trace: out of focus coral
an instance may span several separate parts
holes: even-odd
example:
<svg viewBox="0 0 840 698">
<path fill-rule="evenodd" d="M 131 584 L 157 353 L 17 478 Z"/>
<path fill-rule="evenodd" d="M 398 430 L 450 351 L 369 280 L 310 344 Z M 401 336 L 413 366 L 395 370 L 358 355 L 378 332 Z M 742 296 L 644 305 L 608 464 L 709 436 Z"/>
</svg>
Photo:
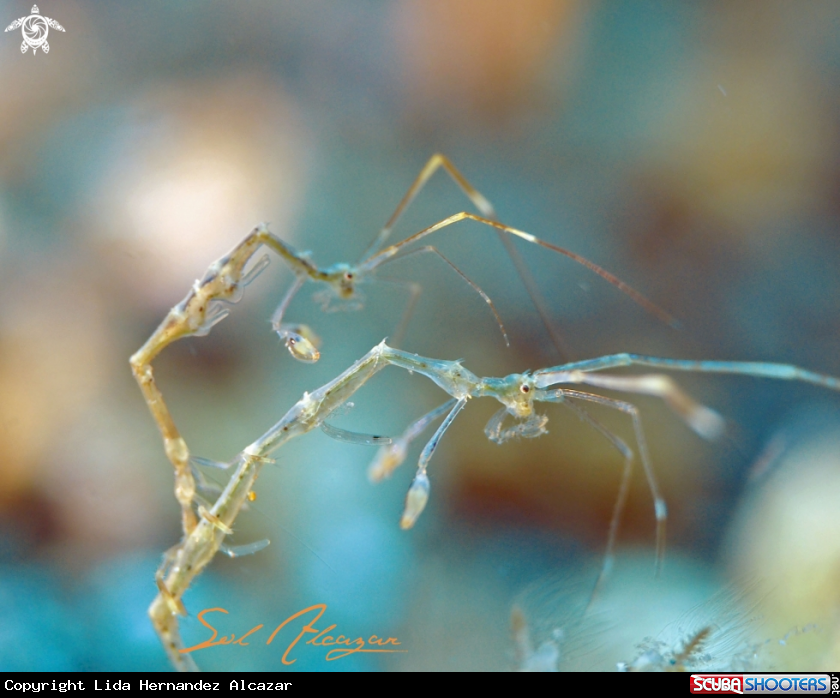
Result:
<svg viewBox="0 0 840 698">
<path fill-rule="evenodd" d="M 774 603 L 765 605 L 768 635 L 780 637 L 814 624 L 819 631 L 797 641 L 790 649 L 789 665 L 807 669 L 826 669 L 835 666 L 840 655 L 840 631 L 838 625 L 840 610 L 840 519 L 836 494 L 840 487 L 840 433 L 836 420 L 822 419 L 809 426 L 794 422 L 785 432 L 787 447 L 771 464 L 761 464 L 770 470 L 761 481 L 757 482 L 737 513 L 729 536 L 728 555 L 730 567 L 738 577 L 754 580 L 757 595 L 768 594 Z"/>
<path fill-rule="evenodd" d="M 305 172 L 305 134 L 292 100 L 285 96 L 279 84 L 267 76 L 250 73 L 234 73 L 206 81 L 157 83 L 129 103 L 109 167 L 92 199 L 98 241 L 105 249 L 106 257 L 135 299 L 141 298 L 157 307 L 170 305 L 183 294 L 184 280 L 203 273 L 207 260 L 218 257 L 238 243 L 257 223 L 270 222 L 273 232 L 291 243 L 290 225 L 298 210 Z"/>
<path fill-rule="evenodd" d="M 56 444 L 66 437 L 68 427 L 97 395 L 114 364 L 102 306 L 91 286 L 82 284 L 71 276 L 75 267 L 53 261 L 30 269 L 7 273 L 4 281 L 20 289 L 15 304 L 5 304 L 0 311 L 0 451 L 3 455 L 0 471 L 0 502 L 11 500 L 35 485 L 40 476 L 47 455 Z"/>
<path fill-rule="evenodd" d="M 400 51 L 402 64 L 401 78 L 407 113 L 423 121 L 434 123 L 470 119 L 487 123 L 525 112 L 544 101 L 544 88 L 557 71 L 561 70 L 579 24 L 579 7 L 571 0 L 432 0 L 424 3 L 403 2 L 392 8 L 394 39 Z"/>
</svg>

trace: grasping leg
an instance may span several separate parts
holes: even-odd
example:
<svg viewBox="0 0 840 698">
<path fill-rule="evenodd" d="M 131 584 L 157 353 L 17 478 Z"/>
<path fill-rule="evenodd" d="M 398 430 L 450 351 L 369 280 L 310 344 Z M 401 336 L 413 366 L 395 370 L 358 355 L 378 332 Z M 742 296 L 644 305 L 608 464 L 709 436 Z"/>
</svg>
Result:
<svg viewBox="0 0 840 698">
<path fill-rule="evenodd" d="M 368 475 L 371 482 L 376 483 L 388 477 L 404 460 L 411 442 L 421 435 L 424 430 L 433 422 L 448 412 L 454 407 L 456 400 L 452 399 L 424 415 L 410 425 L 400 436 L 393 439 L 391 444 L 382 447 L 369 468 Z"/>
<path fill-rule="evenodd" d="M 463 397 L 457 401 L 443 422 L 421 452 L 415 477 L 408 491 L 403 514 L 400 521 L 400 527 L 405 530 L 412 527 L 425 507 L 428 500 L 430 485 L 426 472 L 427 466 L 442 436 L 466 404 L 468 397 Z"/>
<path fill-rule="evenodd" d="M 291 355 L 298 360 L 308 363 L 313 363 L 319 360 L 320 354 L 318 350 L 319 340 L 312 330 L 305 324 L 282 323 L 283 317 L 291 301 L 300 289 L 310 277 L 298 273 L 293 283 L 286 293 L 271 319 L 272 328 L 284 342 Z"/>
</svg>

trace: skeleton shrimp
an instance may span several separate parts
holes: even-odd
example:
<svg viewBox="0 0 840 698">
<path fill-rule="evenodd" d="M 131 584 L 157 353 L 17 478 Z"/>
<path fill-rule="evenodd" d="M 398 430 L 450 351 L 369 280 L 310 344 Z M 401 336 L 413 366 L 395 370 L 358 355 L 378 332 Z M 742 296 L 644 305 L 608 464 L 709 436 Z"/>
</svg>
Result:
<svg viewBox="0 0 840 698">
<path fill-rule="evenodd" d="M 421 451 L 414 477 L 407 493 L 400 524 L 404 530 L 413 527 L 427 504 L 431 489 L 428 467 L 442 437 L 471 399 L 490 397 L 503 405 L 487 424 L 484 434 L 498 444 L 515 437 L 534 438 L 546 433 L 547 416 L 537 412 L 537 403 L 561 404 L 570 408 L 585 422 L 605 436 L 624 458 L 624 466 L 610 524 L 604 561 L 596 583 L 596 591 L 609 570 L 632 473 L 635 453 L 625 441 L 608 431 L 581 404 L 586 403 L 604 406 L 627 414 L 632 422 L 636 446 L 652 498 L 656 528 L 656 568 L 663 560 L 667 507 L 658 485 L 642 426 L 640 412 L 635 404 L 566 386 L 588 386 L 660 398 L 693 430 L 705 439 L 715 439 L 723 432 L 724 420 L 713 410 L 694 401 L 666 374 L 623 375 L 603 372 L 626 367 L 641 367 L 659 370 L 738 375 L 798 381 L 840 392 L 840 379 L 790 365 L 772 363 L 680 360 L 622 353 L 499 378 L 479 378 L 459 362 L 427 358 L 391 348 L 383 341 L 332 381 L 305 395 L 266 433 L 248 446 L 229 465 L 236 468 L 224 491 L 208 511 L 202 508 L 200 521 L 168 555 L 158 577 L 159 594 L 150 608 L 150 616 L 172 660 L 180 668 L 191 668 L 191 660 L 181 652 L 176 616 L 183 613 L 181 598 L 195 576 L 214 558 L 251 491 L 261 468 L 271 454 L 292 439 L 325 424 L 328 417 L 345 404 L 375 373 L 390 365 L 427 377 L 451 397 L 448 401 L 413 422 L 402 435 L 388 440 L 358 434 L 358 443 L 384 443 L 368 474 L 374 482 L 388 476 L 404 461 L 410 444 L 438 419 L 444 419 Z M 351 440 L 348 432 L 341 432 L 341 441 Z"/>
<path fill-rule="evenodd" d="M 296 276 L 271 318 L 272 327 L 284 341 L 292 356 L 303 362 L 316 362 L 320 357 L 317 337 L 308 325 L 284 322 L 286 311 L 297 292 L 309 281 L 326 286 L 316 295 L 324 310 L 362 308 L 359 285 L 374 278 L 377 270 L 387 262 L 418 253 L 430 253 L 441 259 L 478 293 L 490 308 L 505 341 L 509 345 L 507 331 L 490 297 L 433 245 L 414 246 L 421 240 L 460 221 L 472 220 L 496 231 L 502 238 L 543 320 L 559 347 L 557 337 L 548 320 L 543 301 L 510 240 L 515 237 L 570 258 L 586 267 L 618 288 L 647 310 L 669 324 L 676 322 L 670 315 L 614 275 L 584 257 L 495 220 L 495 212 L 488 200 L 472 186 L 445 156 L 436 153 L 426 164 L 385 225 L 368 248 L 362 261 L 357 264 L 341 263 L 322 268 L 314 264 L 307 253 L 298 252 L 262 225 L 257 227 L 226 255 L 210 266 L 202 279 L 196 281 L 187 296 L 173 308 L 148 340 L 130 359 L 133 372 L 163 438 L 165 451 L 175 470 L 175 494 L 182 508 L 182 525 L 186 534 L 197 524 L 193 508 L 196 487 L 190 464 L 190 454 L 155 383 L 151 363 L 166 346 L 184 337 L 205 335 L 229 314 L 229 305 L 242 298 L 243 291 L 270 262 L 267 254 L 248 267 L 252 257 L 263 245 L 278 254 Z M 443 168 L 464 192 L 482 215 L 460 212 L 422 230 L 397 243 L 383 248 L 395 224 L 429 179 L 439 168 Z M 398 344 L 421 290 L 419 285 L 409 282 L 410 299 L 393 341 Z"/>
<path fill-rule="evenodd" d="M 804 382 L 840 392 L 840 379 L 790 365 L 777 363 L 670 359 L 622 353 L 499 378 L 479 378 L 463 367 L 460 361 L 440 361 L 405 353 L 381 344 L 380 360 L 427 377 L 452 396 L 450 400 L 416 420 L 400 435 L 381 447 L 369 470 L 370 481 L 377 482 L 390 475 L 405 459 L 410 445 L 430 424 L 445 415 L 444 420 L 420 453 L 415 476 L 408 491 L 400 525 L 404 530 L 412 527 L 426 506 L 430 490 L 427 467 L 441 439 L 470 398 L 493 397 L 504 406 L 486 423 L 485 436 L 498 445 L 515 438 L 535 438 L 547 433 L 548 415 L 537 413 L 535 402 L 563 404 L 606 438 L 624 458 L 624 468 L 610 524 L 604 561 L 595 589 L 599 587 L 610 567 L 621 517 L 627 498 L 635 453 L 627 443 L 607 429 L 583 407 L 581 403 L 600 405 L 627 414 L 632 423 L 636 447 L 652 498 L 656 528 L 656 569 L 661 566 L 664 554 L 667 507 L 658 485 L 647 444 L 638 407 L 630 402 L 568 387 L 581 385 L 659 398 L 697 434 L 707 440 L 717 440 L 725 431 L 725 421 L 717 412 L 695 401 L 666 374 L 618 375 L 600 372 L 625 367 L 642 367 L 670 371 L 738 375 Z M 371 443 L 370 438 L 359 434 L 359 443 Z M 510 417 L 515 421 L 511 426 L 504 426 Z"/>
</svg>

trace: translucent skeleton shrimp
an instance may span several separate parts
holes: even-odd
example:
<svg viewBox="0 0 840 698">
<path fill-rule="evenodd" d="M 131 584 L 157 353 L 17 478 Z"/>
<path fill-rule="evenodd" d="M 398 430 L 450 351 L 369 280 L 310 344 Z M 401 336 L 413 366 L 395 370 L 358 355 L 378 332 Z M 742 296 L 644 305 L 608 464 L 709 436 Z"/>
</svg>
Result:
<svg viewBox="0 0 840 698">
<path fill-rule="evenodd" d="M 543 299 L 524 263 L 512 243 L 511 237 L 517 237 L 571 258 L 587 267 L 623 291 L 648 310 L 670 324 L 674 324 L 673 318 L 615 276 L 583 257 L 524 232 L 498 223 L 493 205 L 473 187 L 445 156 L 436 153 L 424 167 L 386 224 L 365 252 L 362 261 L 356 264 L 339 263 L 325 268 L 318 268 L 308 258 L 275 238 L 265 240 L 265 244 L 275 250 L 292 269 L 296 277 L 272 317 L 272 327 L 284 341 L 292 356 L 304 362 L 316 362 L 319 357 L 317 336 L 308 325 L 284 322 L 284 316 L 294 296 L 309 281 L 321 283 L 327 287 L 314 296 L 325 311 L 344 309 L 355 310 L 363 306 L 363 298 L 358 286 L 375 278 L 376 270 L 387 262 L 418 253 L 431 253 L 441 259 L 480 295 L 492 312 L 505 341 L 509 345 L 506 329 L 490 297 L 434 246 L 411 247 L 415 243 L 440 230 L 463 220 L 472 220 L 496 229 L 557 349 L 562 353 L 562 340 L 548 317 Z M 469 198 L 481 215 L 460 212 L 420 231 L 397 243 L 382 249 L 398 220 L 433 174 L 442 167 Z M 389 281 L 407 286 L 410 296 L 403 318 L 392 339 L 395 346 L 399 344 L 421 291 L 419 284 Z"/>
<path fill-rule="evenodd" d="M 154 379 L 151 363 L 165 347 L 183 337 L 204 335 L 229 314 L 229 305 L 238 302 L 244 290 L 270 262 L 266 254 L 249 267 L 250 259 L 263 245 L 277 253 L 295 274 L 295 278 L 272 317 L 272 327 L 284 341 L 293 358 L 310 363 L 319 360 L 318 339 L 308 325 L 284 322 L 285 313 L 297 292 L 309 280 L 326 286 L 317 296 L 325 310 L 361 308 L 359 285 L 374 278 L 377 270 L 387 262 L 420 252 L 431 253 L 440 258 L 474 289 L 489 306 L 505 340 L 509 344 L 505 327 L 490 297 L 433 245 L 414 245 L 430 235 L 463 220 L 471 220 L 493 229 L 500 235 L 545 324 L 559 349 L 560 340 L 547 317 L 542 299 L 511 241 L 513 236 L 573 259 L 617 287 L 646 309 L 666 322 L 674 324 L 673 318 L 631 287 L 604 269 L 579 255 L 496 221 L 493 207 L 444 156 L 437 154 L 429 160 L 388 221 L 369 247 L 364 260 L 356 265 L 342 263 L 323 268 L 316 266 L 305 252 L 301 254 L 261 225 L 256 228 L 230 252 L 210 266 L 202 279 L 196 281 L 187 296 L 173 308 L 148 340 L 130 359 L 132 370 L 161 433 L 166 453 L 175 470 L 175 492 L 182 509 L 182 528 L 186 534 L 196 526 L 194 503 L 196 488 L 189 451 L 172 418 Z M 395 244 L 382 248 L 397 221 L 432 175 L 441 167 L 450 175 L 482 214 L 458 213 L 424 229 Z M 420 292 L 420 285 L 408 283 L 411 296 L 393 341 L 398 344 Z"/>
<path fill-rule="evenodd" d="M 408 490 L 400 524 L 404 529 L 412 527 L 426 506 L 431 488 L 427 469 L 434 452 L 448 427 L 471 399 L 493 397 L 503 406 L 484 429 L 489 438 L 499 443 L 514 437 L 532 438 L 544 434 L 547 417 L 536 412 L 536 402 L 557 403 L 569 406 L 583 419 L 608 438 L 626 460 L 609 529 L 606 555 L 596 588 L 608 570 L 631 477 L 634 455 L 628 444 L 605 429 L 578 404 L 587 402 L 614 408 L 631 416 L 639 455 L 655 505 L 657 565 L 663 557 L 667 510 L 656 481 L 637 406 L 630 403 L 563 386 L 589 386 L 662 398 L 698 435 L 711 440 L 721 434 L 724 422 L 716 412 L 690 399 L 666 374 L 620 375 L 600 373 L 615 368 L 637 366 L 662 370 L 741 375 L 801 381 L 840 392 L 840 379 L 789 365 L 770 363 L 682 360 L 618 354 L 500 378 L 478 378 L 459 362 L 426 358 L 388 347 L 383 341 L 335 379 L 311 393 L 306 393 L 275 426 L 246 448 L 229 465 L 236 468 L 227 485 L 209 511 L 202 508 L 200 521 L 167 556 L 158 576 L 159 594 L 148 611 L 173 664 L 180 669 L 196 668 L 189 655 L 182 653 L 177 618 L 184 610 L 181 598 L 194 577 L 209 563 L 233 528 L 234 520 L 249 496 L 263 464 L 270 461 L 270 454 L 295 437 L 319 427 L 380 369 L 392 365 L 427 377 L 452 397 L 449 401 L 418 419 L 401 435 L 382 447 L 369 472 L 373 481 L 388 476 L 405 458 L 409 444 L 437 419 L 444 419 L 420 453 L 415 476 Z M 358 436 L 359 443 L 375 443 L 374 437 Z M 348 440 L 348 432 L 343 432 L 341 440 Z"/>
<path fill-rule="evenodd" d="M 426 164 L 386 224 L 366 250 L 361 261 L 356 264 L 340 263 L 322 269 L 315 266 L 305 254 L 298 253 L 284 243 L 273 245 L 269 240 L 264 243 L 277 251 L 295 273 L 296 278 L 279 305 L 272 318 L 272 327 L 285 342 L 292 356 L 304 362 L 318 361 L 318 338 L 308 325 L 284 322 L 284 316 L 294 296 L 309 281 L 321 283 L 327 286 L 315 296 L 325 311 L 360 309 L 364 302 L 358 286 L 374 278 L 377 269 L 387 262 L 416 253 L 431 253 L 441 259 L 480 295 L 492 312 L 505 341 L 509 345 L 506 329 L 490 297 L 434 246 L 410 247 L 414 243 L 461 220 L 472 220 L 495 228 L 523 283 L 555 345 L 562 355 L 562 341 L 545 308 L 545 302 L 510 238 L 517 237 L 571 258 L 587 267 L 626 293 L 648 310 L 670 324 L 674 324 L 673 318 L 615 276 L 588 260 L 565 249 L 541 240 L 532 235 L 501 224 L 497 221 L 493 205 L 476 190 L 445 156 L 436 153 Z M 443 168 L 468 197 L 481 215 L 459 212 L 399 242 L 382 249 L 399 219 L 438 168 Z M 387 280 L 406 286 L 411 294 L 402 319 L 392 338 L 394 344 L 398 346 L 422 289 L 418 284 Z"/>
</svg>

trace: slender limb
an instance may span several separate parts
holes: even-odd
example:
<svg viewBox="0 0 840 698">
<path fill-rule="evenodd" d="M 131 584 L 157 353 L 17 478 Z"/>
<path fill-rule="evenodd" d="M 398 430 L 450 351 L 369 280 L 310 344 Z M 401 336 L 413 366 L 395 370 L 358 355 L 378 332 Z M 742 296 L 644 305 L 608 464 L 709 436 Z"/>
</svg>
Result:
<svg viewBox="0 0 840 698">
<path fill-rule="evenodd" d="M 427 413 L 411 424 L 399 438 L 409 444 L 423 433 L 431 423 L 454 408 L 456 400 L 452 399 Z"/>
<path fill-rule="evenodd" d="M 502 407 L 493 415 L 487 423 L 484 430 L 486 437 L 491 441 L 500 445 L 506 440 L 503 436 L 503 425 L 505 420 L 510 416 L 506 407 Z"/>
<path fill-rule="evenodd" d="M 140 358 L 135 362 L 136 355 L 132 359 L 132 369 L 148 406 L 163 438 L 165 453 L 175 469 L 175 497 L 181 507 L 182 515 L 182 528 L 186 534 L 196 526 L 196 518 L 191 506 L 195 493 L 195 482 L 191 472 L 189 451 L 175 424 L 156 384 L 151 366 Z"/>
<path fill-rule="evenodd" d="M 371 271 L 401 252 L 402 248 L 438 231 L 463 220 L 472 220 L 553 251 L 570 258 L 594 272 L 619 289 L 648 311 L 670 325 L 677 326 L 677 321 L 669 314 L 653 303 L 640 293 L 614 275 L 589 260 L 566 249 L 540 239 L 530 234 L 489 219 L 465 212 L 460 212 L 420 231 L 400 242 L 386 248 L 361 264 L 360 269 L 364 271 Z"/>
<path fill-rule="evenodd" d="M 232 558 L 240 557 L 256 553 L 266 548 L 270 543 L 270 539 L 264 539 L 248 544 L 233 546 L 229 546 L 223 543 L 220 547 L 220 551 Z"/>
<path fill-rule="evenodd" d="M 582 408 L 569 401 L 565 390 L 558 389 L 550 392 L 550 397 L 546 396 L 546 401 L 561 403 L 575 412 L 580 419 L 588 423 L 606 438 L 624 458 L 624 465 L 617 498 L 613 508 L 604 560 L 593 590 L 590 596 L 590 606 L 611 569 L 616 545 L 619 526 L 627 500 L 632 473 L 634 454 L 624 441 L 610 431 Z"/>
<path fill-rule="evenodd" d="M 191 465 L 213 468 L 219 470 L 226 470 L 230 468 L 232 464 L 217 461 L 202 457 L 191 455 L 190 459 Z"/>
<path fill-rule="evenodd" d="M 497 230 L 498 237 L 502 242 L 519 276 L 523 283 L 530 298 L 540 317 L 542 323 L 549 335 L 556 350 L 561 358 L 570 357 L 568 346 L 562 335 L 550 318 L 546 302 L 533 277 L 516 247 L 509 236 Z"/>
<path fill-rule="evenodd" d="M 216 483 L 209 480 L 198 466 L 207 467 L 219 470 L 225 470 L 230 467 L 230 463 L 223 463 L 195 456 L 190 456 L 190 463 L 191 470 L 196 486 L 196 493 L 194 497 L 194 502 L 205 504 L 207 503 L 206 497 L 215 499 L 221 494 L 222 488 Z"/>
<path fill-rule="evenodd" d="M 506 329 L 494 304 L 488 295 L 453 263 L 436 248 L 432 246 L 423 246 L 423 247 L 412 249 L 395 256 L 392 259 L 404 258 L 412 254 L 419 253 L 432 253 L 438 256 L 478 293 L 481 297 L 489 306 L 495 318 L 507 346 L 510 346 L 509 338 Z"/>
<path fill-rule="evenodd" d="M 395 348 L 400 346 L 407 330 L 408 324 L 416 307 L 417 302 L 422 291 L 422 287 L 416 283 L 407 283 L 410 293 L 410 297 L 400 322 L 395 331 L 392 339 L 392 343 Z"/>
<path fill-rule="evenodd" d="M 668 376 L 661 374 L 653 374 L 633 376 L 620 376 L 578 372 L 579 379 L 574 382 L 620 391 L 659 397 L 699 435 L 708 440 L 717 440 L 725 431 L 725 421 L 718 413 L 692 399 Z"/>
<path fill-rule="evenodd" d="M 379 446 L 386 446 L 392 444 L 393 440 L 391 437 L 354 432 L 342 429 L 329 424 L 323 421 L 320 426 L 323 432 L 335 440 L 356 445 Z"/>
<path fill-rule="evenodd" d="M 378 482 L 387 477 L 405 460 L 408 448 L 413 440 L 420 436 L 430 424 L 451 410 L 456 403 L 456 399 L 452 399 L 432 410 L 415 421 L 398 437 L 393 439 L 391 444 L 380 449 L 376 457 L 369 467 L 368 476 L 371 482 Z"/>
<path fill-rule="evenodd" d="M 258 277 L 270 264 L 270 258 L 268 254 L 263 254 L 257 262 L 250 267 L 246 272 L 244 272 L 240 280 L 241 287 L 246 287 L 255 281 Z"/>
<path fill-rule="evenodd" d="M 418 472 L 425 472 L 430 461 L 441 439 L 456 417 L 465 406 L 468 399 L 469 398 L 465 397 L 458 400 L 449 413 L 422 451 L 418 461 Z"/>
<path fill-rule="evenodd" d="M 537 387 L 544 388 L 556 383 L 577 382 L 575 372 L 592 372 L 632 366 L 643 366 L 678 371 L 740 375 L 806 382 L 840 392 L 840 379 L 787 364 L 763 362 L 751 362 L 671 359 L 624 353 L 619 353 L 594 359 L 576 362 L 535 372 Z"/>
<path fill-rule="evenodd" d="M 287 291 L 273 315 L 271 320 L 272 328 L 279 333 L 283 327 L 282 322 L 284 315 L 289 305 L 296 294 L 308 279 L 309 277 L 302 275 L 298 275 L 293 283 Z"/>
<path fill-rule="evenodd" d="M 697 433 L 710 441 L 719 438 L 725 430 L 725 421 L 715 411 L 696 402 L 680 389 L 669 376 L 657 374 L 633 376 L 594 375 L 599 371 L 628 366 L 642 366 L 681 371 L 741 375 L 804 382 L 840 392 L 840 379 L 786 364 L 759 362 L 700 361 L 668 359 L 629 354 L 616 354 L 539 371 L 534 374 L 535 384 L 539 388 L 560 384 L 586 384 L 615 390 L 658 396 Z"/>
<path fill-rule="evenodd" d="M 559 393 L 562 397 L 577 399 L 603 405 L 623 412 L 631 416 L 641 461 L 654 503 L 654 509 L 656 521 L 656 570 L 660 569 L 664 558 L 665 528 L 667 517 L 667 507 L 664 499 L 661 494 L 654 472 L 642 426 L 640 413 L 637 407 L 631 403 L 575 390 L 561 389 Z M 548 391 L 545 395 L 551 401 L 558 393 L 553 391 Z M 534 398 L 539 401 L 544 399 L 541 393 Z M 621 502 L 622 508 L 625 503 Z"/>
<path fill-rule="evenodd" d="M 400 526 L 404 531 L 413 526 L 425 507 L 429 497 L 430 485 L 426 471 L 427 466 L 443 435 L 466 404 L 468 397 L 464 397 L 458 400 L 422 451 L 418 463 L 417 472 L 407 494 L 403 513 L 400 522 Z"/>
<path fill-rule="evenodd" d="M 305 363 L 315 363 L 321 358 L 318 349 L 321 341 L 308 326 L 303 324 L 287 323 L 282 322 L 285 313 L 292 299 L 310 277 L 298 273 L 295 280 L 284 296 L 281 302 L 272 317 L 271 323 L 273 329 L 283 341 L 289 352 L 294 358 Z"/>
<path fill-rule="evenodd" d="M 407 282 L 400 280 L 378 276 L 374 278 L 376 282 L 396 285 L 408 289 L 410 296 L 402 317 L 394 333 L 389 339 L 391 343 L 389 346 L 396 348 L 400 346 L 410 320 L 416 307 L 417 302 L 422 291 L 422 287 L 418 284 L 414 282 Z"/>
<path fill-rule="evenodd" d="M 363 261 L 378 252 L 390 235 L 398 220 L 436 171 L 442 167 L 462 190 L 484 218 L 496 220 L 496 214 L 493 206 L 460 172 L 444 155 L 437 153 L 431 157 L 407 192 L 386 224 L 362 256 Z M 499 236 L 543 323 L 561 357 L 568 355 L 563 338 L 550 320 L 546 302 L 520 254 L 508 236 L 498 230 Z"/>
<path fill-rule="evenodd" d="M 438 153 L 433 155 L 423 168 L 383 228 L 365 251 L 362 259 L 366 259 L 377 252 L 389 237 L 398 220 L 436 171 L 442 167 L 463 191 L 484 217 L 495 218 L 495 212 L 490 202 L 471 185 L 467 180 L 444 155 Z"/>
</svg>

